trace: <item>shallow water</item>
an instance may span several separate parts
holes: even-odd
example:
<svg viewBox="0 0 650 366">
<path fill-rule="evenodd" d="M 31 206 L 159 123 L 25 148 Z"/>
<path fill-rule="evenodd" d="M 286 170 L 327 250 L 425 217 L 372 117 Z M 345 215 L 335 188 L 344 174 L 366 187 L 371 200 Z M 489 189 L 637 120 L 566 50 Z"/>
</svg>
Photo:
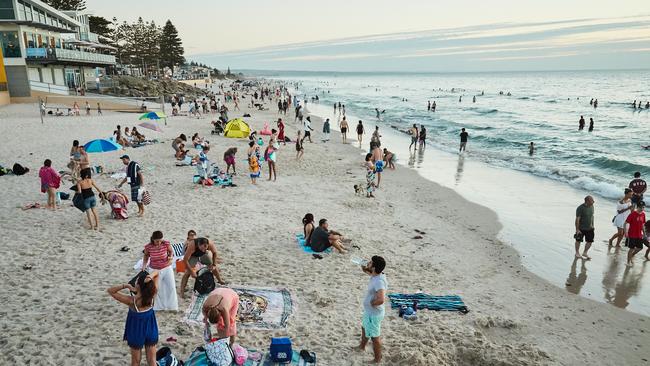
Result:
<svg viewBox="0 0 650 366">
<path fill-rule="evenodd" d="M 345 104 L 350 121 L 364 119 L 367 131 L 377 123 L 383 132 L 382 145 L 397 153 L 400 164 L 417 170 L 424 177 L 455 190 L 468 199 L 493 209 L 503 225 L 500 238 L 518 250 L 526 267 L 546 280 L 573 293 L 635 312 L 650 316 L 650 274 L 645 273 L 650 264 L 638 255 L 632 269 L 625 266 L 626 249 L 608 248 L 606 241 L 615 231 L 610 221 L 616 207 L 613 198 L 629 181 L 630 169 L 650 172 L 637 138 L 643 121 L 650 122 L 647 110 L 631 113 L 628 107 L 599 99 L 599 107 L 594 111 L 586 98 L 586 108 L 574 99 L 556 112 L 543 108 L 543 103 L 555 105 L 565 103 L 555 96 L 555 103 L 547 103 L 551 95 L 534 97 L 539 101 L 527 108 L 527 115 L 536 117 L 548 115 L 551 122 L 529 119 L 526 123 L 503 117 L 493 118 L 503 110 L 515 116 L 516 105 L 534 98 L 490 96 L 491 106 L 478 118 L 470 96 L 458 106 L 458 93 L 453 104 L 444 103 L 455 110 L 445 112 L 444 122 L 439 119 L 440 100 L 435 118 L 426 113 L 426 99 L 415 101 L 412 96 L 407 103 L 389 95 L 380 98 L 374 88 L 358 86 L 356 90 L 351 86 L 362 81 L 340 77 L 312 80 L 312 76 L 303 79 L 302 92 L 325 85 L 323 80 L 344 90 L 347 94 L 341 95 L 332 88 L 318 104 L 307 103 L 310 112 L 325 117 L 339 119 L 333 113 L 332 100 L 339 99 Z M 575 209 L 587 193 L 596 195 L 596 240 L 590 252 L 592 261 L 573 260 L 573 223 Z M 588 118 L 587 110 L 609 118 L 605 132 L 577 132 L 577 119 L 570 121 L 561 120 L 562 111 L 571 107 Z M 408 151 L 409 138 L 391 126 L 404 130 L 414 120 L 427 125 L 430 139 L 428 148 L 413 154 Z M 569 89 L 580 79 L 591 85 L 597 82 L 584 75 L 561 73 L 546 81 L 556 90 Z M 516 141 L 518 134 L 525 137 L 536 136 L 547 141 L 558 139 L 553 149 L 541 145 L 533 157 L 528 155 L 526 138 Z M 383 105 L 371 100 L 380 100 L 386 105 L 397 104 L 396 108 L 405 110 L 399 119 L 393 119 L 388 109 L 379 123 L 375 117 L 372 105 Z M 455 154 L 459 126 L 469 126 L 470 141 L 467 153 L 461 156 Z M 451 76 L 429 76 L 446 79 L 461 78 L 452 84 L 468 83 L 485 86 L 487 79 L 499 80 L 498 75 L 482 75 L 471 81 L 471 75 Z M 535 77 L 506 75 L 505 79 L 511 86 L 516 78 L 531 90 L 535 90 L 527 82 Z M 402 79 L 402 89 L 417 95 L 416 85 L 408 85 Z M 627 164 L 618 163 L 626 154 L 634 155 Z M 620 89 L 614 96 L 623 102 L 626 93 Z M 625 116 L 631 116 L 626 128 L 611 127 L 624 124 Z M 517 95 L 513 87 L 504 90 Z M 627 150 L 621 147 L 621 140 L 627 145 Z M 586 159 L 590 154 L 601 158 Z M 394 75 L 379 78 L 400 78 Z M 425 112 L 415 111 L 416 105 Z M 371 77 L 361 76 L 363 82 Z M 407 116 L 410 109 L 415 116 Z M 539 172 L 557 172 L 543 175 Z M 415 79 L 414 84 L 425 82 Z M 391 194 L 388 190 L 379 194 Z"/>
</svg>

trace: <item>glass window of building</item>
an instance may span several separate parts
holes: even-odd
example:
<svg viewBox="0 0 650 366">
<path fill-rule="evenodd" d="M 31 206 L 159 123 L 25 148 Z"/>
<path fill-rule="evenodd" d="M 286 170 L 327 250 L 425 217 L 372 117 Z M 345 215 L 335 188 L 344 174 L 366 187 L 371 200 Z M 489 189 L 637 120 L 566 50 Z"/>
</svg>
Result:
<svg viewBox="0 0 650 366">
<path fill-rule="evenodd" d="M 25 20 L 32 21 L 33 19 L 33 14 L 31 6 L 29 4 L 25 4 Z"/>
<path fill-rule="evenodd" d="M 21 52 L 20 45 L 17 32 L 3 31 L 0 34 L 0 47 L 2 48 L 3 56 L 6 58 L 21 58 Z"/>
<path fill-rule="evenodd" d="M 0 0 L 0 19 L 16 19 L 14 12 L 14 9 L 13 0 Z"/>
</svg>

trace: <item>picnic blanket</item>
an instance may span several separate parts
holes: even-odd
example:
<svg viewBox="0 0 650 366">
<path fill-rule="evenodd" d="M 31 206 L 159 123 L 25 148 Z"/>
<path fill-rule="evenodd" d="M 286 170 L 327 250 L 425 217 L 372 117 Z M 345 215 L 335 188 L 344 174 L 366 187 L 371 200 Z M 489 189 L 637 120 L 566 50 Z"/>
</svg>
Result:
<svg viewBox="0 0 650 366">
<path fill-rule="evenodd" d="M 239 307 L 237 317 L 237 326 L 241 328 L 258 329 L 281 329 L 285 328 L 289 317 L 294 311 L 295 303 L 292 298 L 290 292 L 286 289 L 269 289 L 242 287 L 231 287 L 239 296 Z M 183 319 L 183 321 L 191 325 L 203 325 L 203 320 L 202 307 L 204 302 L 208 295 L 200 295 L 194 294 Z"/>
<path fill-rule="evenodd" d="M 309 254 L 332 253 L 332 247 L 327 248 L 324 252 L 314 252 L 312 248 L 308 246 L 305 239 L 304 234 L 300 233 L 296 235 L 296 239 L 299 245 L 303 250 L 305 252 Z"/>
<path fill-rule="evenodd" d="M 412 306 L 414 301 L 417 300 L 417 306 L 418 310 L 423 309 L 442 311 L 458 311 L 462 313 L 468 313 L 469 311 L 467 307 L 462 300 L 460 296 L 454 295 L 436 296 L 422 293 L 410 294 L 390 293 L 392 294 L 388 294 L 391 304 L 391 308 L 398 308 L 402 305 Z"/>
</svg>

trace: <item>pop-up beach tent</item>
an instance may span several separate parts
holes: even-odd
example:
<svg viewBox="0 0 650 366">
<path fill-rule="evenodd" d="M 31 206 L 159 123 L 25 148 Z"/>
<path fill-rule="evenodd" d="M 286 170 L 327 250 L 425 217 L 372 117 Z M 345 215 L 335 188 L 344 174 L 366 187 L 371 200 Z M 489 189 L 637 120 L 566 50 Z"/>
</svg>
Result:
<svg viewBox="0 0 650 366">
<path fill-rule="evenodd" d="M 228 122 L 225 128 L 224 136 L 230 138 L 245 138 L 249 136 L 250 132 L 250 128 L 245 121 L 240 118 L 236 118 Z"/>
</svg>

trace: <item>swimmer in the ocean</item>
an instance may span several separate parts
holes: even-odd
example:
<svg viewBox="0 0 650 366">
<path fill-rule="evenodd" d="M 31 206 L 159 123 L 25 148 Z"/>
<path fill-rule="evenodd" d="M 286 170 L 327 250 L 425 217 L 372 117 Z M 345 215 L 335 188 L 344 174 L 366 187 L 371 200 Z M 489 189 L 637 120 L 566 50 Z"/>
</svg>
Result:
<svg viewBox="0 0 650 366">
<path fill-rule="evenodd" d="M 529 149 L 529 155 L 531 155 L 531 157 L 534 153 L 535 148 L 534 146 L 534 142 L 530 142 Z"/>
<path fill-rule="evenodd" d="M 379 109 L 377 108 L 375 108 L 376 113 L 376 117 L 378 120 L 382 116 L 380 115 L 385 113 L 385 110 L 379 111 Z"/>
</svg>

